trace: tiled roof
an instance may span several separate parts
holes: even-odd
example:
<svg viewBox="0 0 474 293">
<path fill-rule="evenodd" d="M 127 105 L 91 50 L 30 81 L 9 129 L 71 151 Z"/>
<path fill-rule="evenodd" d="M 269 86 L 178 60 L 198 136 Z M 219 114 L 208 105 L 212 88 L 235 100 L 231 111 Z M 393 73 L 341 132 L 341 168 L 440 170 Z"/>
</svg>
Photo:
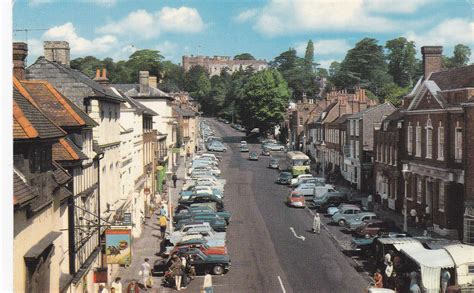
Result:
<svg viewBox="0 0 474 293">
<path fill-rule="evenodd" d="M 441 90 L 449 90 L 470 87 L 474 87 L 474 65 L 465 66 L 448 70 L 437 72 L 432 73 L 429 79 L 430 80 L 434 81 Z"/>
<path fill-rule="evenodd" d="M 331 123 L 329 123 L 335 125 L 337 124 L 341 124 L 347 121 L 347 118 L 351 115 L 349 114 L 344 114 L 342 115 L 334 121 Z"/>
<path fill-rule="evenodd" d="M 72 177 L 65 169 L 60 166 L 57 162 L 53 161 L 53 176 L 55 180 L 59 185 L 63 185 L 65 184 L 72 179 Z"/>
<path fill-rule="evenodd" d="M 138 101 L 132 98 L 122 90 L 119 89 L 114 86 L 116 85 L 112 86 L 111 85 L 111 89 L 121 96 L 127 102 L 133 107 L 141 111 L 145 114 L 147 114 L 153 116 L 159 116 L 159 114 L 144 105 Z"/>
<path fill-rule="evenodd" d="M 187 108 L 179 107 L 173 107 L 173 111 L 174 110 L 179 114 L 182 116 L 196 116 L 196 113 L 192 110 Z"/>
<path fill-rule="evenodd" d="M 54 119 L 55 123 L 63 127 L 86 126 L 92 127 L 99 125 L 82 110 L 56 90 L 51 84 L 46 81 L 30 80 L 32 81 L 19 81 L 28 92 L 32 98 L 40 108 L 49 118 Z"/>
<path fill-rule="evenodd" d="M 148 87 L 146 93 L 140 93 L 140 85 L 138 84 L 114 84 L 112 86 L 124 92 L 128 95 L 133 98 L 137 97 L 146 99 L 147 98 L 165 98 L 170 100 L 174 100 L 173 99 L 170 94 L 164 92 L 157 88 L 152 87 Z"/>
<path fill-rule="evenodd" d="M 52 148 L 52 152 L 53 160 L 58 161 L 64 161 L 85 160 L 89 158 L 68 138 L 61 138 L 58 142 L 54 144 Z"/>
<path fill-rule="evenodd" d="M 37 196 L 37 194 L 27 183 L 24 179 L 22 174 L 20 174 L 18 170 L 14 169 L 13 178 L 14 179 L 13 184 L 14 189 L 13 196 L 13 204 L 16 205 L 21 205 L 33 199 Z"/>
<path fill-rule="evenodd" d="M 327 106 L 320 114 L 316 120 L 315 122 L 321 122 L 323 120 L 322 115 L 323 113 L 327 113 L 326 114 L 325 118 L 326 116 L 327 118 L 327 114 L 336 104 L 337 106 L 337 102 L 333 102 Z"/>
<path fill-rule="evenodd" d="M 14 121 L 13 125 L 14 135 L 14 139 L 32 139 L 37 138 L 44 139 L 59 138 L 65 136 L 66 133 L 43 114 L 39 109 L 34 106 L 32 102 L 23 95 L 20 92 L 15 86 L 13 89 L 13 117 Z"/>
<path fill-rule="evenodd" d="M 123 98 L 115 94 L 112 90 L 107 87 L 105 87 L 99 83 L 90 78 L 86 75 L 79 71 L 63 65 L 56 62 L 52 62 L 48 60 L 43 57 L 39 57 L 43 60 L 53 65 L 60 70 L 65 73 L 92 89 L 96 97 L 103 97 L 114 100 L 119 102 L 123 102 Z"/>
</svg>

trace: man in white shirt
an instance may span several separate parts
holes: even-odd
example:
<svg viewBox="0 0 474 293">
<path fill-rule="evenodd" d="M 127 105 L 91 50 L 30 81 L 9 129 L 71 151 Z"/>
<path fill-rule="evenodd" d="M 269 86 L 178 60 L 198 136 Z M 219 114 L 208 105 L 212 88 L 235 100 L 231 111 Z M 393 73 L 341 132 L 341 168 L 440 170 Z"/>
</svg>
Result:
<svg viewBox="0 0 474 293">
<path fill-rule="evenodd" d="M 146 289 L 147 288 L 148 280 L 151 276 L 151 265 L 148 263 L 149 259 L 145 257 L 144 262 L 141 266 L 141 274 L 143 278 L 143 285 Z"/>
<path fill-rule="evenodd" d="M 112 282 L 111 287 L 115 289 L 115 293 L 122 293 L 122 288 L 121 279 L 122 278 L 118 277 Z"/>
</svg>

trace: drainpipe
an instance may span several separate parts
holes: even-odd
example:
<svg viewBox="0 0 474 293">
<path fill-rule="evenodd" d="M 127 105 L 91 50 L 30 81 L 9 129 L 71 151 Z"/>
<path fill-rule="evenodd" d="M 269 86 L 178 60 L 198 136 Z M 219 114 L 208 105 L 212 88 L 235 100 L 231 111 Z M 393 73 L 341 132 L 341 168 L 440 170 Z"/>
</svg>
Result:
<svg viewBox="0 0 474 293">
<path fill-rule="evenodd" d="M 101 169 L 100 164 L 100 160 L 104 158 L 104 155 L 105 154 L 101 153 L 96 156 L 98 160 L 98 184 L 97 203 L 97 217 L 98 225 L 97 223 L 98 231 L 98 246 L 100 249 L 101 241 L 101 205 L 100 194 L 101 196 L 100 189 L 101 184 L 100 181 L 100 175 Z M 103 257 L 101 257 L 100 260 L 100 267 L 102 268 L 104 264 L 103 263 Z"/>
</svg>

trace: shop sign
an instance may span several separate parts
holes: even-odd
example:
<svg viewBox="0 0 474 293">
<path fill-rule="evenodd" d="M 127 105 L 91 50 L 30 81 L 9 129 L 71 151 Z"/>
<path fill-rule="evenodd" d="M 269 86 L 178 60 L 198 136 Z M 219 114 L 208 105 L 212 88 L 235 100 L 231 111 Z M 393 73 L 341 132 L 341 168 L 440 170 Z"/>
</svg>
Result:
<svg viewBox="0 0 474 293">
<path fill-rule="evenodd" d="M 107 268 L 96 268 L 93 273 L 94 273 L 93 276 L 94 283 L 107 283 L 107 272 L 108 272 Z"/>
<path fill-rule="evenodd" d="M 131 213 L 124 213 L 123 215 L 122 224 L 125 226 L 132 226 L 132 217 Z"/>
<path fill-rule="evenodd" d="M 131 265 L 131 229 L 108 229 L 105 231 L 106 239 L 106 260 L 107 264 Z"/>
</svg>

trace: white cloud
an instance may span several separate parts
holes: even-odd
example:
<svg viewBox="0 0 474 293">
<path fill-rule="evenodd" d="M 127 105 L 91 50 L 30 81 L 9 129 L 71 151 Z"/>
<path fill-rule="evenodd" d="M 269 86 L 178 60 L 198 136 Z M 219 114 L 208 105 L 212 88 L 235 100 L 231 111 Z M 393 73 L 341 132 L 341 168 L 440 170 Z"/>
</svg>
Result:
<svg viewBox="0 0 474 293">
<path fill-rule="evenodd" d="M 29 41 L 33 48 L 34 52 L 38 52 L 38 45 L 42 49 L 42 41 L 65 41 L 69 42 L 72 54 L 84 55 L 85 54 L 94 54 L 107 52 L 117 45 L 118 41 L 116 37 L 111 35 L 105 35 L 92 39 L 88 39 L 81 37 L 77 34 L 74 25 L 69 22 L 62 25 L 53 27 L 51 28 L 42 35 L 41 40 L 35 40 Z"/>
<path fill-rule="evenodd" d="M 100 6 L 109 7 L 115 6 L 117 2 L 117 0 L 95 0 L 91 2 L 95 3 Z"/>
<path fill-rule="evenodd" d="M 175 54 L 179 53 L 177 51 L 179 48 L 180 47 L 176 44 L 172 42 L 168 41 L 163 41 L 165 42 L 159 43 L 156 47 L 156 49 L 160 51 L 160 54 L 164 56 L 167 59 L 174 59 L 177 55 Z"/>
<path fill-rule="evenodd" d="M 239 13 L 235 18 L 234 16 L 234 21 L 235 21 L 240 23 L 245 22 L 253 18 L 257 15 L 258 11 L 257 9 L 249 9 Z"/>
<path fill-rule="evenodd" d="M 114 61 L 123 60 L 128 60 L 128 57 L 138 50 L 133 44 L 128 44 L 117 50 L 114 50 L 114 51 L 111 56 L 111 57 Z"/>
<path fill-rule="evenodd" d="M 202 31 L 204 27 L 204 24 L 199 13 L 196 9 L 182 6 L 184 7 L 176 8 L 164 7 L 157 13 L 158 19 L 160 26 L 164 31 L 173 32 L 194 33 Z"/>
<path fill-rule="evenodd" d="M 431 0 L 411 0 L 407 1 L 393 0 L 364 0 L 364 6 L 368 11 L 380 13 L 402 13 L 406 14 L 413 13 L 422 7 L 428 4 Z"/>
<path fill-rule="evenodd" d="M 470 21 L 466 19 L 456 18 L 449 19 L 442 22 L 428 31 L 422 34 L 412 31 L 406 32 L 406 38 L 415 42 L 418 47 L 429 45 L 439 45 L 450 48 L 455 46 L 457 44 L 461 43 L 472 47 L 474 44 L 474 21 Z"/>
<path fill-rule="evenodd" d="M 331 64 L 331 63 L 335 61 L 340 62 L 340 60 L 330 59 L 326 59 L 328 60 L 321 60 L 316 62 L 319 63 L 318 67 L 322 68 L 329 69 L 329 68 Z"/>
<path fill-rule="evenodd" d="M 345 54 L 351 47 L 347 41 L 343 39 L 328 39 L 326 40 L 320 40 L 314 41 L 314 50 L 316 56 L 321 55 L 338 55 Z M 306 50 L 307 42 L 300 42 L 295 45 L 295 49 L 300 56 L 304 55 Z"/>
<path fill-rule="evenodd" d="M 110 22 L 96 30 L 100 33 L 105 33 L 119 35 L 125 35 L 132 36 L 135 38 L 149 39 L 158 36 L 162 32 L 193 33 L 202 31 L 205 25 L 196 9 L 182 6 L 184 7 L 177 8 L 163 7 L 160 11 L 152 12 L 142 9 L 131 12 L 124 18 L 118 21 Z"/>
</svg>

